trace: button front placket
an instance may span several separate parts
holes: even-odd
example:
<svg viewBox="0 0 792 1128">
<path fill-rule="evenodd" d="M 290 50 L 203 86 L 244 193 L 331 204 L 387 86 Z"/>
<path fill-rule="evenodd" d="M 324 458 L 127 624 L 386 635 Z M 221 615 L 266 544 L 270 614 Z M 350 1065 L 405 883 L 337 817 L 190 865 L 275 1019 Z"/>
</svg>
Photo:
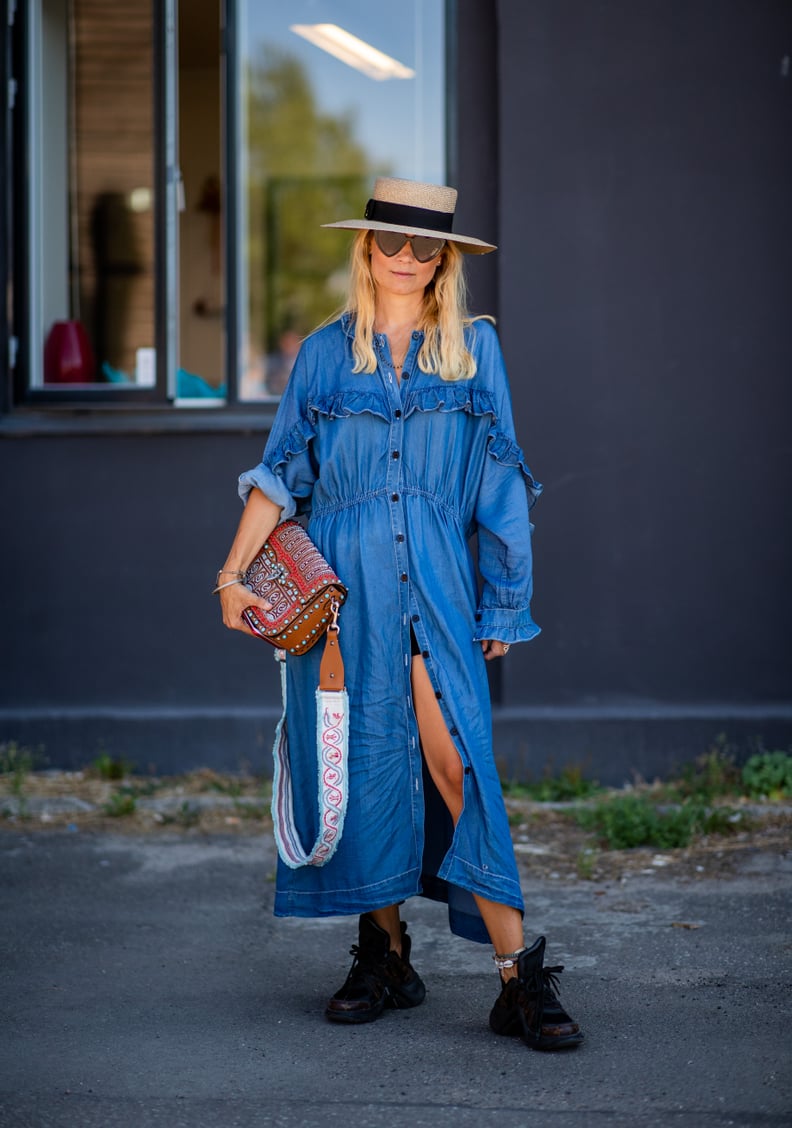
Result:
<svg viewBox="0 0 792 1128">
<path fill-rule="evenodd" d="M 404 654 L 405 704 L 412 732 L 410 743 L 411 792 L 413 825 L 421 840 L 423 836 L 424 809 L 421 756 L 412 698 L 410 675 L 411 654 L 410 635 L 410 611 L 412 600 L 408 558 L 408 546 L 403 494 L 403 477 L 404 421 L 401 388 L 385 336 L 377 335 L 375 339 L 381 376 L 387 393 L 390 412 L 386 488 L 390 503 L 391 528 L 394 547 L 395 580 L 398 591 L 401 634 Z M 403 362 L 402 379 L 409 378 L 423 334 L 413 333 L 408 351 Z"/>
</svg>

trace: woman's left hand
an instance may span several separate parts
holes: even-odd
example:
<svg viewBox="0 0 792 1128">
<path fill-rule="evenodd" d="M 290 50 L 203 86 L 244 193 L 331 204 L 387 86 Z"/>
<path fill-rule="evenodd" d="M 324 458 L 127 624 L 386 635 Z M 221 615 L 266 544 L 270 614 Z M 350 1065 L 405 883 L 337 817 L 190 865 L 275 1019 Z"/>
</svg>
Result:
<svg viewBox="0 0 792 1128">
<path fill-rule="evenodd" d="M 508 652 L 510 648 L 510 644 L 503 643 L 497 640 L 483 640 L 481 644 L 485 660 L 489 661 L 495 658 L 504 657 Z"/>
</svg>

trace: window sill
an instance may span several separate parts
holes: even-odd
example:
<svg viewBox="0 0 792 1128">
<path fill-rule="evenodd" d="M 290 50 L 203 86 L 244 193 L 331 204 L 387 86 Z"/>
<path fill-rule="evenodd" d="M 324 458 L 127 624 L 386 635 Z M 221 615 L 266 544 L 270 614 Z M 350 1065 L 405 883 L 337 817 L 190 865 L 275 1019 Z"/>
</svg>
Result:
<svg viewBox="0 0 792 1128">
<path fill-rule="evenodd" d="M 170 406 L 141 408 L 115 404 L 112 408 L 71 404 L 44 408 L 20 407 L 11 414 L 0 417 L 0 440 L 63 435 L 78 436 L 110 434 L 140 435 L 145 434 L 230 434 L 255 434 L 270 429 L 277 407 L 277 403 L 255 403 L 231 408 L 222 407 L 194 409 Z"/>
</svg>

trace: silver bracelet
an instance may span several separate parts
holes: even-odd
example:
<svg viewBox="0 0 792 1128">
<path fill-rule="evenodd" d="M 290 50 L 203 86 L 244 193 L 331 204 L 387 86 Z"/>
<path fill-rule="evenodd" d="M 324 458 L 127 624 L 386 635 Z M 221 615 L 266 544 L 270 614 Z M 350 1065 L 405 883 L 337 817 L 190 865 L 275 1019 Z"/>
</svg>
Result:
<svg viewBox="0 0 792 1128">
<path fill-rule="evenodd" d="M 230 574 L 235 575 L 241 578 L 244 576 L 244 571 L 240 570 L 234 570 L 220 569 L 217 573 L 215 584 L 219 583 L 220 576 L 224 574 Z"/>
<path fill-rule="evenodd" d="M 229 581 L 218 585 L 213 589 L 211 594 L 217 594 L 224 589 L 238 584 L 243 586 L 243 580 L 240 578 L 235 580 Z"/>
</svg>

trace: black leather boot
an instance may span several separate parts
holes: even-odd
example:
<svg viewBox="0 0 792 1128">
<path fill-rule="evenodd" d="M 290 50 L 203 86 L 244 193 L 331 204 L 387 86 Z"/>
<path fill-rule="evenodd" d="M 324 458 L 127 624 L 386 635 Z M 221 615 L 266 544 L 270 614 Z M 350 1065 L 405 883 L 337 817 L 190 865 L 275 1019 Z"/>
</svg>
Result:
<svg viewBox="0 0 792 1128">
<path fill-rule="evenodd" d="M 346 1023 L 363 1023 L 375 1020 L 385 1008 L 404 1008 L 417 1006 L 423 1001 L 426 993 L 423 982 L 410 964 L 411 942 L 405 922 L 401 923 L 402 945 L 401 956 L 390 949 L 390 938 L 387 932 L 378 926 L 369 914 L 363 914 L 359 922 L 359 942 L 349 950 L 355 959 L 345 982 L 328 1002 L 324 1015 L 331 1021 Z"/>
<path fill-rule="evenodd" d="M 557 976 L 563 971 L 563 967 L 543 968 L 545 937 L 539 937 L 531 947 L 521 952 L 517 960 L 518 974 L 504 983 L 501 992 L 490 1014 L 490 1027 L 497 1034 L 520 1037 L 525 1044 L 533 1049 L 547 1051 L 577 1046 L 584 1038 L 579 1026 L 563 1008 L 557 996 L 558 984 Z"/>
</svg>

